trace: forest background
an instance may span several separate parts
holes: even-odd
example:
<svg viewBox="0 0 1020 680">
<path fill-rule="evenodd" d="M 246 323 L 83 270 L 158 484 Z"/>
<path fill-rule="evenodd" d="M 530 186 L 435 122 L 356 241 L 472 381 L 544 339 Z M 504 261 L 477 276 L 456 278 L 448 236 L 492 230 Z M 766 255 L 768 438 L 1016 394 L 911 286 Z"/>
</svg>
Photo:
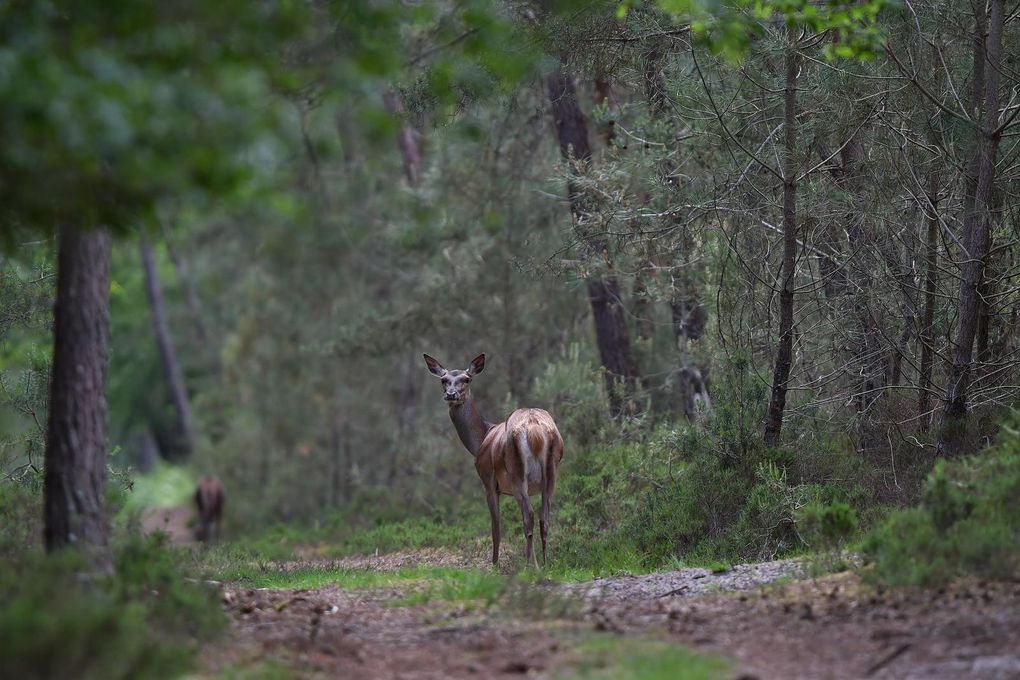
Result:
<svg viewBox="0 0 1020 680">
<path fill-rule="evenodd" d="M 297 527 L 326 542 L 348 539 L 360 530 L 396 526 L 362 544 L 368 549 L 426 541 L 484 535 L 481 492 L 420 356 L 427 351 L 452 368 L 485 351 L 488 366 L 473 388 L 490 420 L 528 404 L 551 410 L 567 440 L 553 550 L 563 568 L 647 569 L 673 562 L 764 559 L 819 545 L 819 517 L 838 522 L 840 538 L 922 498 L 924 479 L 939 460 L 959 460 L 990 445 L 1016 399 L 1018 299 L 1017 162 L 1017 8 L 992 3 L 486 3 L 317 3 L 250 10 L 240 5 L 170 17 L 147 5 L 119 16 L 86 3 L 70 23 L 56 4 L 9 8 L 0 75 L 4 137 L 20 140 L 3 153 L 3 195 L 9 207 L 2 275 L 3 492 L 7 507 L 39 508 L 43 477 L 59 235 L 47 205 L 57 199 L 62 221 L 82 215 L 82 227 L 105 224 L 117 235 L 110 256 L 109 452 L 111 513 L 124 523 L 147 502 L 184 502 L 198 474 L 217 474 L 228 490 L 227 536 L 262 538 L 264 547 L 287 545 Z M 41 535 L 38 520 L 25 520 L 21 540 Z M 68 165 L 90 180 L 66 179 Z"/>
</svg>

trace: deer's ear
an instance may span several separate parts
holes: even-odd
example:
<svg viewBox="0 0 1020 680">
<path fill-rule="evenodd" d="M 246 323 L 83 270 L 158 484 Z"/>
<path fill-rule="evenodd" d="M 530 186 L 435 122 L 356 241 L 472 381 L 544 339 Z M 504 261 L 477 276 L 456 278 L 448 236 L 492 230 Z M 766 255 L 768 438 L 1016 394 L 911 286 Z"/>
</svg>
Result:
<svg viewBox="0 0 1020 680">
<path fill-rule="evenodd" d="M 483 353 L 474 358 L 470 364 L 467 370 L 468 373 L 473 376 L 482 372 L 485 365 L 485 354 Z"/>
<path fill-rule="evenodd" d="M 441 377 L 447 373 L 447 370 L 434 358 L 427 354 L 423 354 L 425 362 L 430 372 L 436 376 Z"/>
</svg>

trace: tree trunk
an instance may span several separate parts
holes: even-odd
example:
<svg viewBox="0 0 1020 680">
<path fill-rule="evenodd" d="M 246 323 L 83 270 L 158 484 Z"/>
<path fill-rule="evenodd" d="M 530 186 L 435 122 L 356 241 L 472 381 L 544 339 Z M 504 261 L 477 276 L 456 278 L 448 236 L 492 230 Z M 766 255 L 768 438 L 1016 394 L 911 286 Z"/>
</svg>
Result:
<svg viewBox="0 0 1020 680">
<path fill-rule="evenodd" d="M 176 414 L 176 428 L 177 444 L 183 457 L 190 454 L 194 445 L 191 411 L 181 369 L 170 334 L 162 291 L 159 281 L 152 246 L 148 239 L 143 236 L 140 242 L 140 249 L 142 264 L 145 276 L 147 296 L 152 314 L 153 327 L 158 349 L 162 371 L 170 391 Z"/>
<path fill-rule="evenodd" d="M 153 470 L 159 456 L 159 448 L 155 437 L 151 429 L 146 429 L 138 438 L 137 470 L 143 474 L 147 474 Z"/>
<path fill-rule="evenodd" d="M 394 90 L 388 90 L 384 95 L 384 102 L 387 108 L 400 122 L 400 127 L 397 138 L 398 146 L 402 156 L 404 172 L 410 186 L 415 187 L 419 185 L 421 179 L 423 163 L 418 143 L 414 129 L 406 119 L 406 113 L 399 96 Z"/>
<path fill-rule="evenodd" d="M 64 226 L 60 232 L 58 262 L 57 297 L 54 315 L 54 347 L 45 461 L 44 506 L 46 548 L 51 552 L 68 546 L 79 548 L 95 569 L 106 573 L 112 569 L 105 502 L 107 441 L 106 414 L 107 363 L 109 342 L 109 276 L 110 236 L 104 229 L 83 232 Z"/>
<path fill-rule="evenodd" d="M 680 263 L 673 271 L 678 275 L 671 275 L 669 304 L 671 312 L 674 337 L 680 355 L 679 384 L 681 407 L 689 421 L 695 422 L 710 412 L 712 403 L 709 391 L 708 377 L 709 370 L 706 364 L 699 365 L 693 361 L 689 349 L 689 341 L 700 338 L 707 323 L 707 313 L 700 301 L 699 291 L 689 271 L 688 262 L 696 260 L 690 254 L 694 247 L 694 241 L 684 229 L 676 261 Z M 651 115 L 655 119 L 670 123 L 667 97 L 661 70 L 661 62 L 664 56 L 664 52 L 657 47 L 645 54 L 644 87 Z M 668 178 L 676 169 L 668 161 L 661 169 Z M 669 186 L 676 186 L 670 180 Z"/>
<path fill-rule="evenodd" d="M 341 489 L 343 469 L 341 434 L 339 423 L 334 422 L 330 430 L 330 447 L 332 451 L 332 470 L 330 488 L 329 506 L 335 508 L 341 507 Z"/>
<path fill-rule="evenodd" d="M 932 389 L 932 374 L 934 362 L 934 327 L 938 258 L 938 236 L 939 224 L 938 213 L 939 191 L 939 176 L 937 170 L 931 169 L 929 177 L 929 185 L 927 189 L 927 203 L 924 212 L 927 227 L 925 257 L 925 275 L 924 286 L 925 296 L 921 334 L 921 350 L 918 411 L 922 431 L 926 429 L 931 417 L 926 416 L 930 407 L 930 397 Z"/>
<path fill-rule="evenodd" d="M 192 284 L 190 275 L 186 264 L 182 259 L 174 246 L 169 228 L 165 224 L 162 230 L 168 254 L 177 274 L 178 280 L 185 295 L 185 300 L 198 338 L 205 346 L 210 342 L 210 335 L 206 326 L 200 301 L 196 291 Z"/>
<path fill-rule="evenodd" d="M 679 388 L 682 409 L 689 422 L 699 422 L 711 412 L 712 404 L 708 384 L 707 371 L 693 361 L 690 356 L 689 343 L 700 338 L 707 324 L 707 316 L 693 286 L 687 286 L 678 291 L 674 288 L 671 294 L 670 303 L 674 336 L 680 355 Z"/>
<path fill-rule="evenodd" d="M 856 320 L 859 342 L 853 364 L 859 377 L 852 397 L 858 413 L 865 413 L 874 404 L 883 385 L 884 371 L 880 332 L 870 299 L 874 286 L 872 275 L 878 269 L 872 254 L 872 236 L 865 228 L 863 214 L 855 210 L 846 216 L 850 251 L 857 254 L 851 275 L 853 286 L 852 313 Z M 841 171 L 837 181 L 848 192 L 859 194 L 862 188 L 860 175 L 864 152 L 863 145 L 855 135 L 843 145 L 841 153 Z M 861 441 L 862 448 L 868 448 L 868 443 Z"/>
<path fill-rule="evenodd" d="M 965 258 L 961 271 L 961 283 L 958 312 L 958 329 L 954 344 L 953 365 L 948 383 L 938 447 L 939 455 L 957 455 L 962 453 L 965 440 L 969 382 L 979 310 L 979 290 L 984 280 L 984 268 L 989 246 L 991 199 L 994 191 L 997 153 L 1001 134 L 999 127 L 999 86 L 1002 38 L 1004 15 L 1003 0 L 991 0 L 985 54 L 984 118 L 981 127 L 981 137 L 978 153 L 978 181 L 975 190 L 973 208 L 965 212 L 964 233 Z"/>
<path fill-rule="evenodd" d="M 600 277 L 590 277 L 587 282 L 589 300 L 592 310 L 600 358 L 605 369 L 605 382 L 613 416 L 621 414 L 635 389 L 638 373 L 631 347 L 624 309 L 621 303 L 619 283 L 611 273 L 611 264 L 608 255 L 608 245 L 603 237 L 597 235 L 591 249 L 605 259 L 611 274 Z M 578 103 L 574 84 L 560 68 L 548 78 L 548 94 L 562 158 L 571 164 L 572 172 L 579 173 L 592 161 L 586 121 Z M 583 190 L 574 182 L 568 182 L 569 203 L 575 223 L 582 224 L 585 218 Z"/>
<path fill-rule="evenodd" d="M 768 446 L 775 446 L 779 443 L 783 424 L 789 379 L 792 363 L 794 300 L 794 280 L 797 250 L 796 199 L 797 162 L 796 155 L 797 136 L 796 119 L 797 96 L 796 92 L 800 61 L 795 45 L 796 37 L 794 30 L 789 31 L 790 43 L 786 61 L 784 112 L 783 224 L 783 242 L 782 289 L 780 295 L 780 312 L 779 343 L 777 348 L 770 401 L 767 412 L 763 439 Z"/>
<path fill-rule="evenodd" d="M 397 136 L 397 145 L 402 157 L 404 173 L 410 187 L 417 187 L 421 180 L 423 162 L 416 132 L 407 119 L 406 113 L 399 95 L 394 89 L 390 89 L 383 95 L 384 103 L 391 114 L 399 120 L 400 127 Z M 421 384 L 420 369 L 410 356 L 403 375 L 395 391 L 398 427 L 400 433 L 405 434 L 412 428 L 417 414 L 418 396 Z"/>
</svg>

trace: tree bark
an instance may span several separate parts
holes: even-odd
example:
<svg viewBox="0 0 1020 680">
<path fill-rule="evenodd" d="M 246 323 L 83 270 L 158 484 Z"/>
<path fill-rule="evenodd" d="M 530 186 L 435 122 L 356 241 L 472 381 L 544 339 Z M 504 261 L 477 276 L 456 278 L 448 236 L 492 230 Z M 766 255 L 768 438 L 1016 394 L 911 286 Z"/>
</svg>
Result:
<svg viewBox="0 0 1020 680">
<path fill-rule="evenodd" d="M 383 95 L 384 103 L 391 114 L 399 120 L 400 126 L 397 135 L 397 145 L 402 157 L 404 173 L 410 187 L 416 187 L 420 184 L 423 165 L 422 156 L 416 132 L 407 119 L 406 112 L 398 93 L 394 89 L 390 89 Z M 397 411 L 398 429 L 401 434 L 408 432 L 413 426 L 417 413 L 418 396 L 421 384 L 420 370 L 413 357 L 409 357 L 409 361 L 404 370 L 404 374 L 395 392 Z"/>
<path fill-rule="evenodd" d="M 415 187 L 419 185 L 421 179 L 423 164 L 420 150 L 414 129 L 406 119 L 406 112 L 398 94 L 392 89 L 384 93 L 384 103 L 391 114 L 398 118 L 400 122 L 400 126 L 397 137 L 398 147 L 402 156 L 404 172 L 410 186 Z"/>
<path fill-rule="evenodd" d="M 106 412 L 107 363 L 109 344 L 109 276 L 110 236 L 104 229 L 83 232 L 64 226 L 59 235 L 57 295 L 54 317 L 54 347 L 45 461 L 44 501 L 45 543 L 49 552 L 68 547 L 80 548 L 92 567 L 102 572 L 112 571 L 105 500 L 107 441 Z"/>
<path fill-rule="evenodd" d="M 587 281 L 587 288 L 594 321 L 597 343 L 602 364 L 605 369 L 605 382 L 613 416 L 622 414 L 635 389 L 638 372 L 632 349 L 618 282 L 611 273 L 605 276 L 592 276 Z M 580 173 L 591 161 L 592 156 L 586 121 L 578 102 L 574 84 L 560 68 L 548 78 L 547 84 L 554 124 L 562 157 L 571 165 L 572 173 Z M 575 223 L 582 223 L 585 217 L 583 189 L 572 180 L 568 185 L 569 204 Z M 592 250 L 604 259 L 611 269 L 608 253 L 608 245 L 602 236 L 594 238 Z"/>
<path fill-rule="evenodd" d="M 961 283 L 958 312 L 958 329 L 954 344 L 953 364 L 947 388 L 938 447 L 939 455 L 957 455 L 962 453 L 966 436 L 968 392 L 979 309 L 979 290 L 984 280 L 984 268 L 989 246 L 991 201 L 994 190 L 997 154 L 1001 133 L 999 129 L 999 87 L 1002 37 L 1004 17 L 1003 0 L 991 0 L 984 54 L 984 115 L 981 127 L 981 138 L 978 151 L 978 181 L 975 189 L 973 208 L 966 212 L 964 226 L 965 259 L 961 271 Z"/>
<path fill-rule="evenodd" d="M 776 446 L 780 440 L 784 417 L 792 359 L 794 308 L 794 281 L 797 251 L 796 201 L 797 196 L 796 171 L 797 122 L 796 118 L 797 96 L 797 84 L 800 66 L 800 60 L 795 44 L 796 38 L 794 30 L 789 31 L 790 43 L 787 54 L 784 99 L 784 157 L 783 180 L 783 244 L 782 289 L 780 295 L 780 315 L 779 338 L 774 368 L 771 394 L 764 429 L 764 441 L 767 446 Z"/>
<path fill-rule="evenodd" d="M 176 433 L 181 454 L 184 458 L 191 453 L 194 443 L 191 411 L 180 365 L 173 344 L 166 315 L 165 303 L 158 277 L 153 250 L 149 240 L 143 236 L 140 242 L 140 254 L 146 282 L 146 291 L 152 315 L 153 328 L 157 344 L 163 374 L 169 388 L 176 415 Z"/>
<path fill-rule="evenodd" d="M 168 253 L 185 296 L 185 300 L 198 338 L 203 344 L 209 344 L 210 335 L 206 326 L 200 300 L 192 283 L 188 267 L 179 255 L 174 245 L 169 228 L 165 224 L 162 230 Z"/>
<path fill-rule="evenodd" d="M 928 180 L 927 201 L 924 211 L 926 226 L 925 273 L 924 285 L 925 297 L 921 335 L 921 357 L 920 364 L 918 413 L 922 432 L 926 429 L 931 417 L 924 416 L 929 412 L 932 387 L 932 374 L 934 363 L 934 327 L 938 258 L 938 227 L 939 178 L 937 170 L 931 169 Z"/>
<path fill-rule="evenodd" d="M 863 221 L 864 217 L 855 210 L 847 215 L 847 232 L 849 236 L 850 252 L 857 253 L 857 261 L 852 271 L 853 292 L 852 305 L 858 328 L 859 342 L 854 363 L 859 377 L 853 397 L 858 413 L 865 413 L 873 405 L 883 384 L 883 356 L 879 328 L 869 299 L 874 287 L 872 275 L 877 268 L 872 253 L 871 235 L 867 233 Z M 864 151 L 863 145 L 855 135 L 842 146 L 841 157 L 842 171 L 838 180 L 844 189 L 852 193 L 858 193 L 862 190 L 860 174 Z"/>
</svg>

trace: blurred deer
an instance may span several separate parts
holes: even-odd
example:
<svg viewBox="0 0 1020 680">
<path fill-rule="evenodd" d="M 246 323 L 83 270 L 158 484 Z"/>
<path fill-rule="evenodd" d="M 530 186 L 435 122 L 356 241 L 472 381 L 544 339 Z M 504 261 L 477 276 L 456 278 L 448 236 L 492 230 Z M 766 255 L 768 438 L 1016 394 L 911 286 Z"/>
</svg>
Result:
<svg viewBox="0 0 1020 680">
<path fill-rule="evenodd" d="M 196 538 L 200 541 L 207 543 L 220 538 L 223 511 L 225 503 L 225 493 L 223 485 L 215 476 L 204 476 L 198 482 L 195 493 L 195 500 L 198 511 L 199 524 L 196 530 Z"/>
<path fill-rule="evenodd" d="M 511 495 L 516 499 L 521 509 L 526 541 L 526 563 L 538 566 L 533 543 L 534 517 L 529 497 L 541 493 L 542 499 L 539 521 L 544 564 L 547 556 L 547 536 L 550 508 L 554 493 L 558 465 L 563 456 L 563 440 L 551 415 L 543 409 L 529 408 L 515 410 L 504 422 L 494 424 L 482 419 L 470 390 L 470 382 L 484 369 L 485 355 L 481 354 L 472 361 L 466 370 L 447 370 L 434 358 L 425 353 L 424 358 L 430 372 L 440 378 L 451 419 L 462 443 L 475 459 L 475 467 L 484 487 L 491 518 L 493 550 L 492 555 L 493 566 L 498 564 L 500 537 L 499 494 Z"/>
</svg>

